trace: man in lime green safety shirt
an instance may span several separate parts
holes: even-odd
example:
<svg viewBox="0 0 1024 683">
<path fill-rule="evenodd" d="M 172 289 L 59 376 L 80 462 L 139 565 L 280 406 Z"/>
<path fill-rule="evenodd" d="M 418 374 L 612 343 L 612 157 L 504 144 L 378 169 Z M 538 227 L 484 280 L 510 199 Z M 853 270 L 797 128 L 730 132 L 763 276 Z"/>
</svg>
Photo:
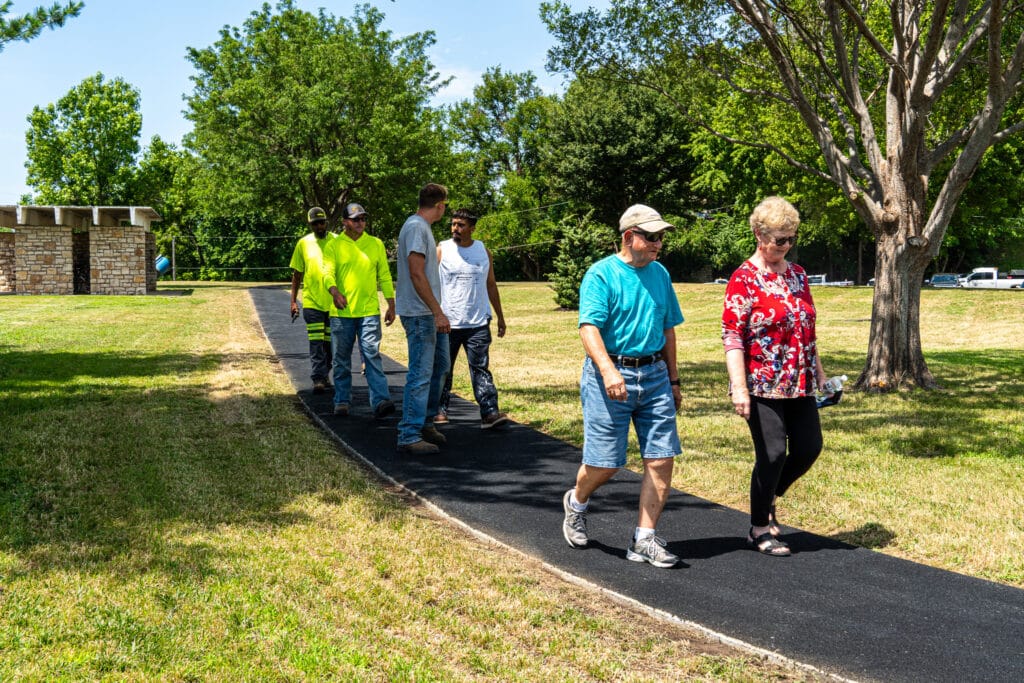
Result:
<svg viewBox="0 0 1024 683">
<path fill-rule="evenodd" d="M 332 304 L 332 298 L 323 281 L 323 252 L 336 235 L 327 230 L 327 215 L 321 207 L 314 207 L 308 210 L 307 219 L 313 231 L 299 240 L 295 247 L 290 263 L 292 270 L 290 309 L 293 320 L 298 314 L 297 296 L 300 285 L 302 289 L 302 315 L 307 327 L 314 393 L 324 393 L 330 381 L 332 359 L 329 316 Z"/>
<path fill-rule="evenodd" d="M 396 410 L 391 400 L 379 350 L 382 337 L 379 296 L 379 290 L 388 302 L 384 320 L 389 327 L 395 320 L 394 286 L 383 241 L 365 232 L 369 215 L 359 203 L 348 203 L 343 212 L 344 230 L 327 247 L 324 258 L 325 266 L 324 283 L 334 302 L 331 312 L 331 330 L 334 349 L 334 414 L 348 416 L 351 402 L 351 362 L 354 343 L 358 339 L 369 391 L 370 408 L 377 419 L 384 418 Z"/>
</svg>

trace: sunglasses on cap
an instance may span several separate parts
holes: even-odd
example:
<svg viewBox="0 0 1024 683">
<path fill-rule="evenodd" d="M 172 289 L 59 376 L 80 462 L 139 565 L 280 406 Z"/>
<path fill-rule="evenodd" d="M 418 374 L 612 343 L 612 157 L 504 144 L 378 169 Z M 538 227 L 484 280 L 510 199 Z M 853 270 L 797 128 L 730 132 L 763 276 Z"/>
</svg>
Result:
<svg viewBox="0 0 1024 683">
<path fill-rule="evenodd" d="M 666 230 L 655 233 L 648 233 L 645 231 L 635 228 L 631 229 L 632 234 L 641 236 L 646 241 L 650 243 L 663 242 Z"/>
</svg>

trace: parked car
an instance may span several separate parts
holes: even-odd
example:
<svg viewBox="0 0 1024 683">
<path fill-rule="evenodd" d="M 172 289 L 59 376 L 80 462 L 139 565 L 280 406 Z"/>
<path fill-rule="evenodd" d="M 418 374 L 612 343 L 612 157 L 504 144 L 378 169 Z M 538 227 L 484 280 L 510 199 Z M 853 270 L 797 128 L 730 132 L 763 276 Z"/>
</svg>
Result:
<svg viewBox="0 0 1024 683">
<path fill-rule="evenodd" d="M 957 274 L 951 273 L 936 273 L 929 279 L 928 283 L 931 287 L 940 288 L 955 288 L 960 286 L 960 283 Z"/>
</svg>

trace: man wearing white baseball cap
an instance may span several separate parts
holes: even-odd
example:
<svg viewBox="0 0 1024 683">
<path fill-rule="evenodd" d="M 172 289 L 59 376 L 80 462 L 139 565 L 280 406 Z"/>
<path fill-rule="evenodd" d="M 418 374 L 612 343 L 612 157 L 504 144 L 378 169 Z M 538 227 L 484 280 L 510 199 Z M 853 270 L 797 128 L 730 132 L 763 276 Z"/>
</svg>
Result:
<svg viewBox="0 0 1024 683">
<path fill-rule="evenodd" d="M 644 465 L 639 502 L 638 523 L 625 557 L 634 562 L 647 562 L 657 567 L 672 567 L 680 558 L 666 549 L 665 542 L 654 533 L 670 489 L 675 456 L 682 452 L 674 418 L 681 402 L 677 365 L 675 327 L 684 321 L 667 269 L 656 261 L 666 232 L 676 229 L 651 207 L 639 204 L 629 207 L 620 219 L 621 246 L 618 252 L 595 263 L 586 273 L 580 287 L 579 332 L 586 354 L 581 379 L 581 395 L 584 423 L 584 448 L 575 486 L 563 495 L 563 535 L 572 548 L 588 545 L 586 517 L 590 496 L 625 465 L 630 423 L 634 424 Z"/>
</svg>

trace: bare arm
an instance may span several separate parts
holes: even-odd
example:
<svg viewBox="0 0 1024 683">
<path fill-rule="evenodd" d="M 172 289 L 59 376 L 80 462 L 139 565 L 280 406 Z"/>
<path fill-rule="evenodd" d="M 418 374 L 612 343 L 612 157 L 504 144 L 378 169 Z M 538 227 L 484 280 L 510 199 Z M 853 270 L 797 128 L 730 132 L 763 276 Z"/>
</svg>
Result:
<svg viewBox="0 0 1024 683">
<path fill-rule="evenodd" d="M 677 348 L 675 330 L 674 328 L 668 328 L 663 331 L 665 338 L 665 344 L 662 349 L 662 355 L 668 368 L 669 378 L 671 382 L 678 382 Z M 675 408 L 678 411 L 681 405 L 681 387 L 677 384 L 671 385 Z"/>
<path fill-rule="evenodd" d="M 494 271 L 493 259 L 488 249 L 487 253 L 490 266 L 486 282 L 486 286 L 489 300 L 497 322 L 497 330 L 499 338 L 504 336 L 506 332 L 506 326 L 501 305 L 500 294 L 496 283 L 496 279 Z"/>
<path fill-rule="evenodd" d="M 290 312 L 293 318 L 298 314 L 297 295 L 303 279 L 303 273 L 293 270 L 292 274 L 290 304 Z"/>
<path fill-rule="evenodd" d="M 599 330 L 596 326 L 589 324 L 582 324 L 579 329 L 580 337 L 586 352 L 596 366 L 603 380 L 607 395 L 611 400 L 624 401 L 628 398 L 624 380 L 612 361 L 605 346 Z"/>
<path fill-rule="evenodd" d="M 745 419 L 749 419 L 751 402 L 747 383 L 746 372 L 745 353 L 742 349 L 734 348 L 726 352 L 726 363 L 731 386 L 732 403 L 737 414 Z"/>
<path fill-rule="evenodd" d="M 412 251 L 408 256 L 408 262 L 411 284 L 423 303 L 430 309 L 435 318 L 435 323 L 438 333 L 446 334 L 450 332 L 450 323 L 433 294 L 425 271 L 426 265 L 426 256 Z"/>
</svg>

